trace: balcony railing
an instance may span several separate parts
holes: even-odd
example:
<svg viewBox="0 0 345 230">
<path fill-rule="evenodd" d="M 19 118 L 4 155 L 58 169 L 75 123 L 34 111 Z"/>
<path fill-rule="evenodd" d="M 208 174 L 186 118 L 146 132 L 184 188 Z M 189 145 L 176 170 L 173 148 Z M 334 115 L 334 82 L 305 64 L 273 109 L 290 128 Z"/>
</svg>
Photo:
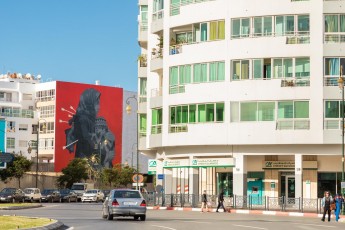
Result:
<svg viewBox="0 0 345 230">
<path fill-rule="evenodd" d="M 162 132 L 162 125 L 161 124 L 159 125 L 152 125 L 151 128 L 151 134 L 161 134 Z"/>
<path fill-rule="evenodd" d="M 345 33 L 324 33 L 324 43 L 344 43 L 345 41 Z"/>
<path fill-rule="evenodd" d="M 324 79 L 324 86 L 338 86 L 338 82 L 339 76 L 325 76 Z"/>
<path fill-rule="evenodd" d="M 183 6 L 205 2 L 212 1 L 216 1 L 214 0 L 186 0 L 179 3 L 171 4 L 170 7 L 170 16 L 172 16 L 179 15 L 180 13 L 180 7 Z"/>
<path fill-rule="evenodd" d="M 146 137 L 147 135 L 147 133 L 146 129 L 141 129 L 139 132 L 139 137 Z"/>
<path fill-rule="evenodd" d="M 340 130 L 342 126 L 342 119 L 340 118 L 328 118 L 326 119 L 325 117 L 324 122 L 324 129 L 327 130 Z"/>
<path fill-rule="evenodd" d="M 293 32 L 275 33 L 271 32 L 267 33 L 266 32 L 258 33 L 252 33 L 235 35 L 231 34 L 231 39 L 238 39 L 249 38 L 268 37 L 287 37 L 286 44 L 300 44 L 309 43 L 310 41 L 310 32 L 308 31 L 297 31 Z M 290 42 L 292 43 L 287 43 Z"/>
<path fill-rule="evenodd" d="M 170 46 L 169 53 L 171 55 L 173 55 L 182 53 L 182 49 L 183 45 L 182 44 L 180 45 L 174 45 Z"/>
<path fill-rule="evenodd" d="M 155 89 L 151 89 L 151 95 L 152 99 L 154 97 L 162 96 L 162 88 L 153 88 Z"/>
<path fill-rule="evenodd" d="M 156 20 L 164 18 L 164 9 L 160 10 L 152 14 L 152 19 L 153 21 Z"/>
<path fill-rule="evenodd" d="M 309 44 L 310 42 L 310 36 L 308 35 L 304 36 L 290 36 L 286 38 L 286 44 Z"/>
<path fill-rule="evenodd" d="M 19 100 L 18 99 L 6 98 L 0 98 L 0 102 L 6 102 L 15 103 L 19 103 Z"/>
<path fill-rule="evenodd" d="M 169 94 L 172 94 L 185 93 L 185 85 L 178 85 L 176 86 L 170 86 L 169 90 Z"/>
<path fill-rule="evenodd" d="M 301 119 L 295 118 L 297 119 L 281 119 L 276 122 L 276 130 L 309 130 L 310 128 L 310 120 L 308 119 Z"/>
<path fill-rule="evenodd" d="M 188 132 L 188 125 L 186 124 L 173 124 L 175 125 L 170 125 L 169 128 L 169 133 L 177 133 L 184 132 Z"/>
<path fill-rule="evenodd" d="M 305 87 L 310 86 L 310 79 L 308 78 L 292 78 L 291 80 L 286 79 L 282 79 L 281 82 L 281 87 Z"/>
<path fill-rule="evenodd" d="M 23 109 L 21 110 L 11 110 L 5 111 L 0 113 L 1 116 L 9 117 L 13 117 L 28 118 L 34 118 L 34 111 L 32 110 Z"/>
</svg>

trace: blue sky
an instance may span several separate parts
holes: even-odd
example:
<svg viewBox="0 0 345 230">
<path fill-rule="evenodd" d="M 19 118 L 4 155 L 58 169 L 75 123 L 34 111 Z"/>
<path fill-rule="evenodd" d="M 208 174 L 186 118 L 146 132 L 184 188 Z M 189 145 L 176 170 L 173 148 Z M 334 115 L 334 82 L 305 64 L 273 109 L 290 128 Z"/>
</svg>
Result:
<svg viewBox="0 0 345 230">
<path fill-rule="evenodd" d="M 22 73 L 41 74 L 43 81 L 54 80 L 69 81 L 94 84 L 95 80 L 100 80 L 102 85 L 122 87 L 126 90 L 137 91 L 137 57 L 140 52 L 137 40 L 137 30 L 138 0 L 132 0 L 4 0 L 0 0 L 0 28 L 1 32 L 0 39 L 0 73 L 13 72 Z"/>
</svg>

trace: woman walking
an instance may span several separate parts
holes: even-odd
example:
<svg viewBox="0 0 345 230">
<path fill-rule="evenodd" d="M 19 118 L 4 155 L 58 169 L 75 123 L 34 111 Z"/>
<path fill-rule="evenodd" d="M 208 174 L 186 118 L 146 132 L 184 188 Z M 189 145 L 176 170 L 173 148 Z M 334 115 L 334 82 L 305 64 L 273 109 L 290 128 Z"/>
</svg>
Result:
<svg viewBox="0 0 345 230">
<path fill-rule="evenodd" d="M 324 221 L 325 221 L 325 216 L 327 211 L 328 217 L 328 222 L 330 222 L 331 212 L 331 203 L 333 203 L 334 202 L 332 197 L 328 191 L 327 190 L 324 194 L 324 197 L 322 199 L 321 205 L 323 209 L 323 216 L 321 220 Z"/>
<path fill-rule="evenodd" d="M 335 200 L 336 207 L 335 211 L 334 211 L 336 219 L 337 223 L 339 219 L 339 215 L 342 207 L 342 202 L 344 201 L 341 195 L 342 194 L 337 194 L 335 197 L 334 202 Z"/>
<path fill-rule="evenodd" d="M 206 208 L 206 212 L 208 212 L 208 206 L 207 201 L 208 203 L 207 198 L 206 190 L 204 190 L 202 196 L 202 202 L 201 211 L 202 213 L 205 206 Z"/>
</svg>

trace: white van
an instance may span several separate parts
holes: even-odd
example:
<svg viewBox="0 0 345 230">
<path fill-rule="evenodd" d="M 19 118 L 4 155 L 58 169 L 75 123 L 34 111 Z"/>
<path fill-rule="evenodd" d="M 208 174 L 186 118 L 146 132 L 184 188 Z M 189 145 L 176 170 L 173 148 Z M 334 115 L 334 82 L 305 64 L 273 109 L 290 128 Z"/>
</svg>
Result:
<svg viewBox="0 0 345 230">
<path fill-rule="evenodd" d="M 32 202 L 36 201 L 37 202 L 41 202 L 41 194 L 40 189 L 36 188 L 26 188 L 22 191 L 25 193 L 25 200 L 28 201 Z"/>
</svg>

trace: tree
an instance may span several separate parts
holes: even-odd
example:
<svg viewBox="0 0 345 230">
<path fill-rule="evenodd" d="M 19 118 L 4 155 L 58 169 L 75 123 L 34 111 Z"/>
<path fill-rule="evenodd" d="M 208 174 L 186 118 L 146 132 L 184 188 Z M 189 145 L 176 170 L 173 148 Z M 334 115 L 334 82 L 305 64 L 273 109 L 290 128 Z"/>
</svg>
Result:
<svg viewBox="0 0 345 230">
<path fill-rule="evenodd" d="M 31 165 L 34 163 L 22 155 L 14 154 L 13 161 L 8 163 L 7 164 L 7 168 L 5 169 L 0 170 L 0 177 L 2 181 L 6 182 L 13 177 L 17 178 L 18 182 L 19 188 L 21 187 L 20 181 L 24 174 L 28 171 L 30 171 Z"/>
<path fill-rule="evenodd" d="M 88 178 L 87 165 L 87 159 L 78 158 L 74 158 L 63 170 L 62 168 L 62 175 L 58 177 L 57 182 L 57 186 L 61 188 L 70 188 L 73 184 L 74 183 L 79 182 L 83 180 L 87 180 Z"/>
<path fill-rule="evenodd" d="M 103 169 L 102 176 L 104 182 L 110 185 L 110 187 L 114 186 L 115 187 L 125 187 L 130 183 L 132 182 L 132 176 L 134 175 L 135 169 L 127 166 L 123 167 L 124 166 L 120 164 L 116 164 L 112 167 L 114 168 L 109 168 Z"/>
<path fill-rule="evenodd" d="M 21 155 L 15 155 L 14 158 L 13 162 L 13 166 L 11 167 L 13 171 L 13 175 L 18 181 L 18 185 L 20 189 L 21 185 L 20 183 L 23 176 L 27 171 L 30 171 L 31 165 L 34 163 L 25 157 Z"/>
</svg>

